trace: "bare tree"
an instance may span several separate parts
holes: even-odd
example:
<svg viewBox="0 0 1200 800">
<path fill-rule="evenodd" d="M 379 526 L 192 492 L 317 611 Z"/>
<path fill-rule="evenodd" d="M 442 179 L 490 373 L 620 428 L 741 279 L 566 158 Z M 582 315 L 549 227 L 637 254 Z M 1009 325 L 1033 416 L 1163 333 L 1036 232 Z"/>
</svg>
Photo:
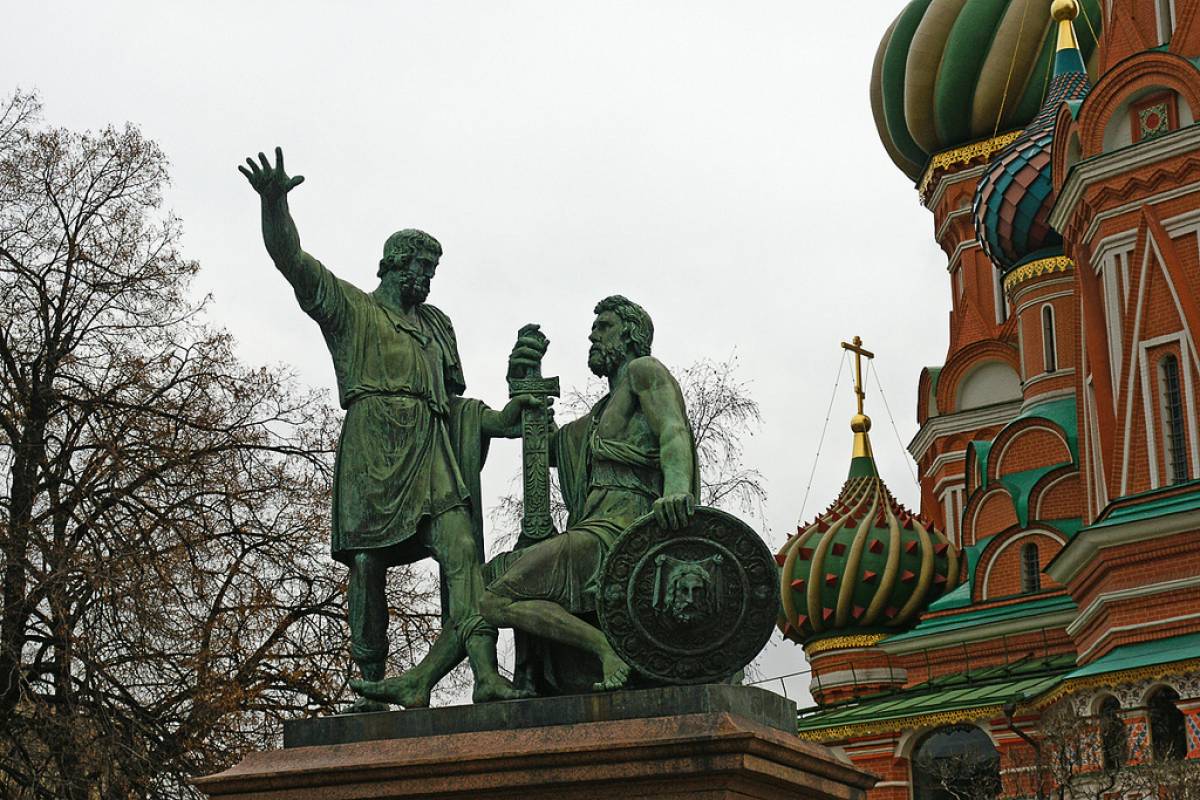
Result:
<svg viewBox="0 0 1200 800">
<path fill-rule="evenodd" d="M 3 606 L 0 621 L 0 796 L 14 798 L 191 797 L 186 778 L 216 770 L 277 737 L 282 717 L 331 711 L 345 694 L 346 636 L 342 626 L 343 571 L 327 557 L 330 476 L 336 417 L 318 393 L 297 388 L 284 372 L 240 364 L 229 336 L 204 323 L 203 305 L 188 298 L 189 283 L 199 267 L 179 253 L 180 221 L 160 208 L 168 164 L 161 150 L 132 126 L 83 134 L 42 126 L 37 96 L 19 93 L 0 104 L 0 465 L 6 478 L 0 490 L 0 546 Z M 416 650 L 436 632 L 438 617 L 427 608 L 437 588 L 414 573 L 397 570 L 393 608 L 403 641 Z M 415 652 L 401 651 L 398 662 L 410 662 Z"/>
<path fill-rule="evenodd" d="M 1116 798 L 1171 800 L 1200 800 L 1200 763 L 1180 758 L 1152 758 L 1148 752 L 1141 763 L 1131 763 L 1125 726 L 1117 715 L 1107 722 L 1102 714 L 1091 715 L 1081 712 L 1077 698 L 1067 698 L 1046 709 L 1039 718 L 1029 747 L 1011 748 L 1005 754 L 1006 796 L 1044 800 L 1109 800 Z"/>
<path fill-rule="evenodd" d="M 758 431 L 762 421 L 759 405 L 751 396 L 749 384 L 737 377 L 738 360 L 735 353 L 723 360 L 700 359 L 684 370 L 672 370 L 680 385 L 695 438 L 701 477 L 701 504 L 749 516 L 761 524 L 765 524 L 764 506 L 767 494 L 762 474 L 743 463 L 744 440 Z M 494 534 L 492 548 L 496 551 L 507 549 L 517 538 L 523 513 L 522 499 L 519 494 L 510 493 L 500 498 L 490 513 Z M 583 387 L 573 387 L 565 392 L 555 412 L 560 419 L 574 419 L 588 412 L 607 392 L 606 383 L 594 378 Z M 551 513 L 557 529 L 562 530 L 566 523 L 567 512 L 556 478 L 551 479 Z M 519 473 L 510 484 L 515 487 L 521 485 Z"/>
</svg>

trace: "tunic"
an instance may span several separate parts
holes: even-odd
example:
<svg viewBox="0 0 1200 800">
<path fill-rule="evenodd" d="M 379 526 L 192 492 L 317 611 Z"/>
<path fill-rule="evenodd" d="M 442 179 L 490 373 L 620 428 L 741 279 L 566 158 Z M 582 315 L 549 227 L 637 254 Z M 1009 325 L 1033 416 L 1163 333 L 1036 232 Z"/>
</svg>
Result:
<svg viewBox="0 0 1200 800">
<path fill-rule="evenodd" d="M 461 416 L 465 386 L 453 330 L 446 314 L 426 303 L 416 306 L 415 321 L 384 305 L 379 299 L 342 280 L 314 260 L 316 274 L 294 287 L 302 309 L 319 324 L 335 366 L 340 405 L 346 412 L 337 451 L 333 489 L 332 556 L 347 564 L 356 550 L 383 549 L 390 564 L 409 563 L 430 555 L 415 537 L 421 521 L 470 503 L 468 484 L 477 484 L 478 475 L 464 477 L 451 438 L 452 417 Z"/>
</svg>

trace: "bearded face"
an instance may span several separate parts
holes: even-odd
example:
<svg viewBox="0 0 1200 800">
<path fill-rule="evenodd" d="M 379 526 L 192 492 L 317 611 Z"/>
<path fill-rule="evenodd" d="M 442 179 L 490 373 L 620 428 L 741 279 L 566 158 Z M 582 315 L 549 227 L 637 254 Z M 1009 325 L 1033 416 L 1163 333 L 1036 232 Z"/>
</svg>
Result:
<svg viewBox="0 0 1200 800">
<path fill-rule="evenodd" d="M 667 604 L 672 615 L 680 622 L 689 623 L 703 617 L 707 617 L 711 612 L 712 601 L 709 595 L 711 591 L 709 576 L 705 570 L 689 565 L 691 569 L 683 569 L 673 574 L 667 592 Z"/>
<path fill-rule="evenodd" d="M 409 258 L 402 263 L 396 264 L 401 256 L 392 256 L 394 267 L 383 275 L 383 282 L 392 284 L 397 289 L 404 305 L 413 306 L 423 303 L 429 295 L 431 282 L 440 258 L 436 253 L 426 251 Z"/>
<path fill-rule="evenodd" d="M 417 305 L 424 302 L 430 292 L 430 277 L 415 273 L 411 271 L 406 271 L 401 275 L 400 291 L 403 302 L 407 305 Z"/>
<path fill-rule="evenodd" d="M 611 377 L 629 357 L 628 344 L 625 337 L 624 325 L 612 311 L 604 311 L 596 316 L 589 339 L 592 343 L 589 353 L 588 364 L 592 372 L 600 377 Z"/>
<path fill-rule="evenodd" d="M 589 351 L 588 365 L 592 372 L 599 377 L 608 377 L 614 374 L 625 360 L 626 350 L 623 344 L 607 344 L 597 342 L 593 343 Z"/>
</svg>

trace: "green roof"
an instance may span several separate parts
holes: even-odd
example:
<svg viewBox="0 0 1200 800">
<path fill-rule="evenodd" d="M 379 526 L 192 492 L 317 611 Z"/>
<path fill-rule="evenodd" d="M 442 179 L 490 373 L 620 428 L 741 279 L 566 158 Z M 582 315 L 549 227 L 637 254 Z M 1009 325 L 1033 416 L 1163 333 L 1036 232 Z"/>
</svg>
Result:
<svg viewBox="0 0 1200 800">
<path fill-rule="evenodd" d="M 1076 401 L 1073 394 L 1030 405 L 1026 407 L 998 433 L 996 438 L 1003 434 L 1004 430 L 1021 421 L 1031 419 L 1044 419 L 1058 426 L 1066 437 L 1073 460 L 1078 463 L 1078 430 Z"/>
<path fill-rule="evenodd" d="M 1099 659 L 1070 673 L 1066 679 L 1079 679 L 1107 673 L 1163 664 L 1195 658 L 1200 658 L 1200 632 L 1117 647 Z"/>
<path fill-rule="evenodd" d="M 928 611 L 939 611 L 969 606 L 971 602 L 971 597 L 976 571 L 981 555 L 987 544 L 975 544 L 962 549 L 967 565 L 967 580 L 950 592 L 930 604 Z"/>
<path fill-rule="evenodd" d="M 1074 655 L 1068 654 L 1048 657 L 1027 657 L 1010 664 L 943 676 L 901 691 L 865 698 L 857 702 L 822 708 L 807 709 L 800 712 L 797 729 L 804 731 L 885 721 L 930 714 L 1000 705 L 1010 702 L 1023 702 L 1041 695 L 1061 682 L 1074 664 Z"/>
<path fill-rule="evenodd" d="M 951 630 L 960 630 L 999 622 L 1014 618 L 1058 612 L 1078 608 L 1072 598 L 1066 595 L 1054 595 L 1047 597 L 1037 597 L 1027 601 L 977 609 L 968 609 L 960 613 L 924 619 L 912 630 L 889 637 L 880 644 L 884 645 L 900 641 L 906 641 Z"/>
<path fill-rule="evenodd" d="M 1089 526 L 1088 530 L 1113 526 L 1141 520 L 1151 519 L 1174 513 L 1180 513 L 1200 509 L 1200 479 L 1183 484 L 1178 484 L 1123 498 L 1120 505 L 1112 510 L 1104 519 Z M 1188 486 L 1190 490 L 1178 491 L 1181 486 Z M 1167 492 L 1173 492 L 1163 496 Z"/>
</svg>

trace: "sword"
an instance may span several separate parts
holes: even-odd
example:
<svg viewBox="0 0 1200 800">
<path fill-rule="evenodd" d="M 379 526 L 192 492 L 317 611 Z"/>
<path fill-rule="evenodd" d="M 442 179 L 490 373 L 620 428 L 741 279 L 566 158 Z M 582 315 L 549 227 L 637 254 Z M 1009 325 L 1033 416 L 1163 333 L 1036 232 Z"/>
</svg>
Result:
<svg viewBox="0 0 1200 800">
<path fill-rule="evenodd" d="M 548 410 L 544 403 L 537 407 L 522 409 L 522 422 L 523 516 L 520 541 L 540 541 L 555 533 L 550 510 L 549 443 L 550 430 Z M 508 379 L 509 396 L 530 395 L 543 399 L 560 396 L 559 377 L 543 378 L 540 364 L 527 368 L 524 377 L 512 377 Z M 545 338 L 539 330 L 536 335 Z"/>
</svg>

